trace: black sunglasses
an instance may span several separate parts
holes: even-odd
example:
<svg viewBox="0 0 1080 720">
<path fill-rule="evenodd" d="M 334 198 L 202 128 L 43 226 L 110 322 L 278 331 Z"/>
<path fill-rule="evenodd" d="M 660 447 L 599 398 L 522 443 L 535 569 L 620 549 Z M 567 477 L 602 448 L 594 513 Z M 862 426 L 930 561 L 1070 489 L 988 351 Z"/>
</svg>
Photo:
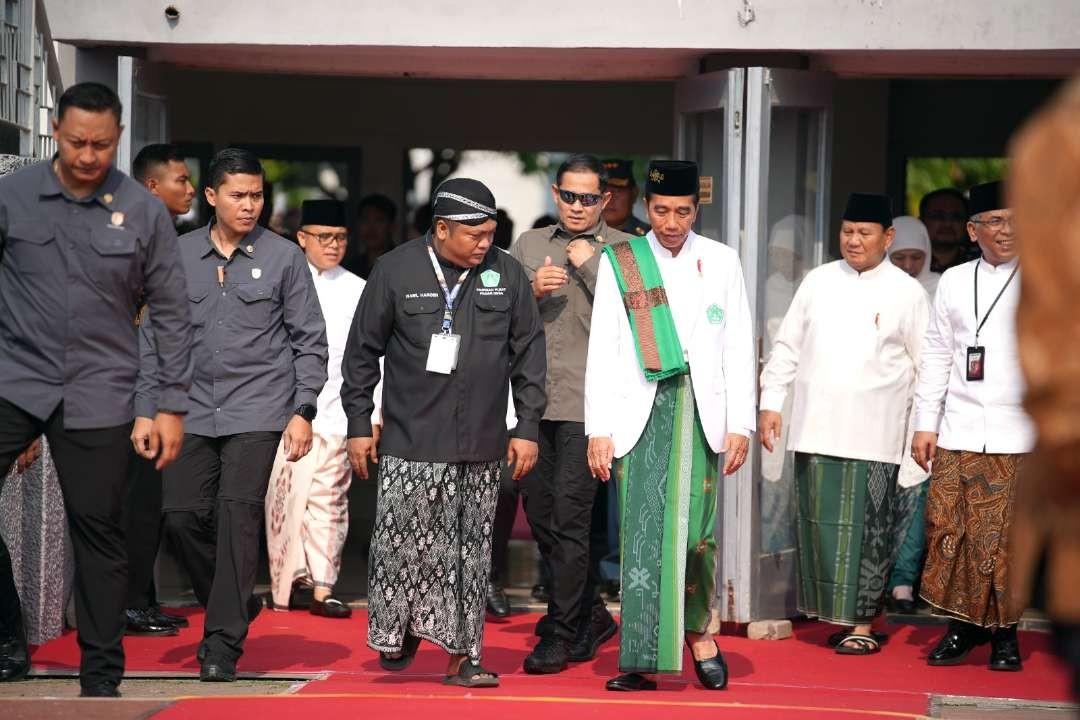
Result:
<svg viewBox="0 0 1080 720">
<path fill-rule="evenodd" d="M 583 207 L 591 207 L 600 203 L 602 199 L 602 195 L 589 193 L 576 193 L 559 187 L 558 192 L 561 200 L 567 204 L 571 205 L 580 200 Z"/>
</svg>

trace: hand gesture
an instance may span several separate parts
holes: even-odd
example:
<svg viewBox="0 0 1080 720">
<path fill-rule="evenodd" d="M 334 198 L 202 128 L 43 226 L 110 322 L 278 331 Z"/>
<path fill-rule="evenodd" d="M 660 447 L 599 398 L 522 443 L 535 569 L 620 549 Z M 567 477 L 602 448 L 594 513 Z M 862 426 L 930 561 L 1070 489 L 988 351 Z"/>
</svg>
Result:
<svg viewBox="0 0 1080 720">
<path fill-rule="evenodd" d="M 735 433 L 728 433 L 726 437 L 726 441 L 722 451 L 725 457 L 725 462 L 723 471 L 724 475 L 730 475 L 736 472 L 744 463 L 748 455 L 749 443 L 749 437 L 747 436 Z"/>
<path fill-rule="evenodd" d="M 313 434 L 311 423 L 299 415 L 294 415 L 288 424 L 283 434 L 284 448 L 287 461 L 294 462 L 304 457 L 311 450 Z"/>
<path fill-rule="evenodd" d="M 579 268 L 595 255 L 595 250 L 589 242 L 583 239 L 579 238 L 572 241 L 567 247 L 567 256 L 572 265 L 576 268 Z"/>
<path fill-rule="evenodd" d="M 762 410 L 759 415 L 759 433 L 762 445 L 770 452 L 774 452 L 774 443 L 780 439 L 782 427 L 782 417 L 780 413 L 774 411 Z"/>
<path fill-rule="evenodd" d="M 518 438 L 510 438 L 506 459 L 508 465 L 515 467 L 512 480 L 519 480 L 531 471 L 535 465 L 538 454 L 538 443 Z"/>
<path fill-rule="evenodd" d="M 538 269 L 532 284 L 535 297 L 539 300 L 568 283 L 569 277 L 567 272 L 562 266 L 554 266 L 550 257 L 545 257 L 544 265 Z"/>
<path fill-rule="evenodd" d="M 376 430 L 377 426 L 373 426 L 373 437 L 359 437 L 349 438 L 347 444 L 347 452 L 349 461 L 354 471 L 365 481 L 369 479 L 368 464 L 368 458 L 374 464 L 379 463 L 376 449 L 378 432 Z"/>
<path fill-rule="evenodd" d="M 614 445 L 611 437 L 591 437 L 588 444 L 587 459 L 591 474 L 605 482 L 610 480 L 611 472 L 610 472 L 614 457 Z"/>
<path fill-rule="evenodd" d="M 930 472 L 932 463 L 936 456 L 938 433 L 921 431 L 923 432 L 915 432 L 912 441 L 912 456 L 918 465 L 926 472 Z"/>
</svg>

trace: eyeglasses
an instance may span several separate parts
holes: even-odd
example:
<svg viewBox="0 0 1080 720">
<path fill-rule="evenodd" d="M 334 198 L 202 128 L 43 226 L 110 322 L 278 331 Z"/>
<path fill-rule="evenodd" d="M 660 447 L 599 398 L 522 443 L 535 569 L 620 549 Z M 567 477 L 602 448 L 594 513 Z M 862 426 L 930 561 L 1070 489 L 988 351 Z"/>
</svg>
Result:
<svg viewBox="0 0 1080 720">
<path fill-rule="evenodd" d="M 964 223 L 968 218 L 963 213 L 950 213 L 943 211 L 929 211 L 923 216 L 925 220 L 944 222 L 948 221 Z"/>
<path fill-rule="evenodd" d="M 574 205 L 579 199 L 583 207 L 591 207 L 600 203 L 602 199 L 602 195 L 589 193 L 576 193 L 565 189 L 559 188 L 558 193 L 561 200 L 568 205 Z"/>
<path fill-rule="evenodd" d="M 304 230 L 300 230 L 305 234 L 317 238 L 321 246 L 326 247 L 335 241 L 341 245 L 346 244 L 349 238 L 348 233 L 314 233 Z"/>
<path fill-rule="evenodd" d="M 971 223 L 984 225 L 992 231 L 994 232 L 998 232 L 1008 225 L 1012 228 L 1012 217 L 1000 216 L 993 216 L 985 220 L 978 220 L 972 219 Z"/>
</svg>

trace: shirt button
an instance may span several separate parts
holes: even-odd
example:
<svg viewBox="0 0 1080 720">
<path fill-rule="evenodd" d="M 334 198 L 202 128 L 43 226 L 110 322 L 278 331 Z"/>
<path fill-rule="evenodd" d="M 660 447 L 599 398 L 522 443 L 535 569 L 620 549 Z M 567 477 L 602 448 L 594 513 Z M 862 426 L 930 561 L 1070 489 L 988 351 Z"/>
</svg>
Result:
<svg viewBox="0 0 1080 720">
<path fill-rule="evenodd" d="M 222 408 L 218 407 L 216 408 L 216 412 L 220 412 Z"/>
<path fill-rule="evenodd" d="M 70 249 L 74 249 L 75 247 L 75 243 L 71 242 L 70 241 L 69 246 Z"/>
<path fill-rule="evenodd" d="M 222 291 L 221 295 L 226 297 L 227 293 L 226 291 Z"/>
<path fill-rule="evenodd" d="M 218 326 L 219 325 L 223 324 L 223 320 L 219 319 L 217 322 Z"/>
</svg>

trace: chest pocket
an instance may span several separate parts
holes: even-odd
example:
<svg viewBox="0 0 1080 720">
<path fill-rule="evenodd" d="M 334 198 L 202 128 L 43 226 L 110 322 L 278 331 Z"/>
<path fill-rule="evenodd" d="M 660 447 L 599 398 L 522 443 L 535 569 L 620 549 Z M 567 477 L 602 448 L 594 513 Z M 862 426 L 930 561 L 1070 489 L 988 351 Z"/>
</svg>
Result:
<svg viewBox="0 0 1080 720">
<path fill-rule="evenodd" d="M 234 291 L 239 301 L 235 314 L 237 322 L 243 327 L 263 329 L 268 327 L 272 317 L 272 313 L 277 297 L 277 288 L 269 284 L 247 284 L 238 286 Z"/>
<path fill-rule="evenodd" d="M 91 246 L 94 251 L 91 256 L 92 268 L 88 268 L 89 274 L 98 285 L 107 288 L 113 287 L 118 284 L 129 285 L 133 268 L 138 238 L 137 234 L 130 229 L 105 227 L 91 229 Z"/>
<path fill-rule="evenodd" d="M 504 340 L 509 335 L 509 319 L 510 297 L 505 291 L 502 295 L 488 295 L 476 294 L 474 300 L 477 310 L 474 331 L 477 337 L 484 339 Z"/>
<path fill-rule="evenodd" d="M 189 284 L 188 291 L 188 296 L 193 328 L 203 328 L 207 323 L 209 311 L 208 310 L 210 304 L 206 301 L 210 288 L 209 283 L 202 283 L 198 284 Z"/>
<path fill-rule="evenodd" d="M 62 270 L 62 264 L 58 255 L 51 226 L 26 223 L 13 223 L 9 230 L 3 255 L 5 260 L 11 259 L 18 271 L 28 273 L 43 273 L 58 272 Z"/>
<path fill-rule="evenodd" d="M 439 331 L 441 325 L 443 305 L 439 299 L 434 297 L 421 297 L 417 298 L 405 298 L 402 303 L 402 321 L 401 325 L 404 335 L 414 344 L 418 346 L 427 347 L 430 342 L 431 335 Z"/>
</svg>

